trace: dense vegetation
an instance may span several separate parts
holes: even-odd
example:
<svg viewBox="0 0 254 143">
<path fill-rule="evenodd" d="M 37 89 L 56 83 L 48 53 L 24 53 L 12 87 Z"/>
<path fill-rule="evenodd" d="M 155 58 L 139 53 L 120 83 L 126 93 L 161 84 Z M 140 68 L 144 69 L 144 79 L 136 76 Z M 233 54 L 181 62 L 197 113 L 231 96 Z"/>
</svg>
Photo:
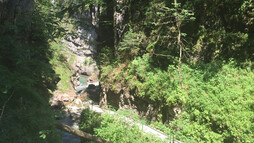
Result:
<svg viewBox="0 0 254 143">
<path fill-rule="evenodd" d="M 224 0 L 211 0 L 205 1 L 199 0 L 191 1 L 187 0 L 177 1 L 156 0 L 156 1 L 135 0 L 123 1 L 127 8 L 128 13 L 124 15 L 128 22 L 123 23 L 126 31 L 120 40 L 112 46 L 107 46 L 103 47 L 99 57 L 102 70 L 101 77 L 105 88 L 118 93 L 120 88 L 136 96 L 157 106 L 161 109 L 158 115 L 157 120 L 166 124 L 171 130 L 175 131 L 179 138 L 185 137 L 196 142 L 254 142 L 254 113 L 254 94 L 253 83 L 254 68 L 253 63 L 254 45 L 253 12 L 254 8 L 252 0 L 236 0 L 232 1 Z M 108 2 L 108 12 L 111 12 L 112 3 Z M 175 108 L 178 112 L 170 112 Z M 115 28 L 120 25 L 113 25 Z"/>
<path fill-rule="evenodd" d="M 102 138 L 108 141 L 120 143 L 130 143 L 134 142 L 138 143 L 151 142 L 162 143 L 161 139 L 157 138 L 152 135 L 148 134 L 144 134 L 140 128 L 131 121 L 130 120 L 130 119 L 137 120 L 139 119 L 137 114 L 134 113 L 130 111 L 121 110 L 119 111 L 115 114 L 105 114 L 101 115 L 92 111 L 88 109 L 84 109 L 86 110 L 83 110 L 80 119 L 80 123 L 79 125 L 81 130 Z M 126 116 L 131 117 L 133 117 L 128 119 L 127 119 Z M 83 140 L 84 143 L 87 140 Z M 134 121 L 137 122 L 139 121 Z"/>
<path fill-rule="evenodd" d="M 23 143 L 34 142 L 60 142 L 60 137 L 55 127 L 55 122 L 54 115 L 49 106 L 49 98 L 51 97 L 51 93 L 57 88 L 57 83 L 61 78 L 60 71 L 55 69 L 65 66 L 64 57 L 60 52 L 61 46 L 57 45 L 55 40 L 63 34 L 63 28 L 59 27 L 59 22 L 54 11 L 54 6 L 48 1 L 35 0 L 34 3 L 34 7 L 31 11 L 33 13 L 26 13 L 21 10 L 14 11 L 14 16 L 10 15 L 1 18 L 0 23 L 0 82 L 0 110 L 0 127 L 1 131 L 0 138 L 0 142 L 19 142 Z M 62 72 L 68 73 L 62 69 Z"/>
<path fill-rule="evenodd" d="M 76 0 L 72 1 L 64 0 L 56 0 L 54 5 L 48 0 L 35 0 L 32 13 L 24 13 L 18 9 L 8 17 L 4 9 L 0 9 L 0 142 L 60 142 L 59 134 L 56 132 L 54 115 L 48 106 L 52 91 L 58 88 L 63 91 L 70 87 L 71 69 L 62 51 L 61 39 L 68 31 L 63 28 L 71 29 L 74 25 L 66 24 L 72 16 L 87 9 L 92 4 L 101 6 L 100 24 L 98 29 L 100 53 L 97 58 L 101 69 L 101 78 L 102 88 L 118 93 L 122 90 L 158 107 L 159 113 L 156 118 L 156 127 L 176 136 L 180 140 L 188 142 L 254 142 L 254 67 L 253 63 L 254 57 L 254 0 L 176 0 L 172 1 L 164 0 L 125 0 L 121 1 L 124 10 L 119 10 L 117 6 L 120 0 Z M 80 129 L 113 142 L 160 142 L 151 136 L 143 135 L 141 131 L 135 126 L 126 125 L 122 118 L 109 115 L 96 115 L 85 109 L 81 116 Z M 116 11 L 124 14 L 123 19 L 120 23 L 116 23 Z M 5 5 L 0 1 L 0 8 Z M 119 26 L 122 31 L 118 32 Z"/>
</svg>

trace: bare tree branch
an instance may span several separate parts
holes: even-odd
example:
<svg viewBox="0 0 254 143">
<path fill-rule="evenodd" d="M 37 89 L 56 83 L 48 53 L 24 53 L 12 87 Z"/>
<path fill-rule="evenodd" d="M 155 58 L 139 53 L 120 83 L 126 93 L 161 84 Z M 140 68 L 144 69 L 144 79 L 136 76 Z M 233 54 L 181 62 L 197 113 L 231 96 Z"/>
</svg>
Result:
<svg viewBox="0 0 254 143">
<path fill-rule="evenodd" d="M 175 58 L 171 55 L 159 54 L 153 52 L 152 55 L 161 56 L 166 57 L 168 57 Z"/>
</svg>

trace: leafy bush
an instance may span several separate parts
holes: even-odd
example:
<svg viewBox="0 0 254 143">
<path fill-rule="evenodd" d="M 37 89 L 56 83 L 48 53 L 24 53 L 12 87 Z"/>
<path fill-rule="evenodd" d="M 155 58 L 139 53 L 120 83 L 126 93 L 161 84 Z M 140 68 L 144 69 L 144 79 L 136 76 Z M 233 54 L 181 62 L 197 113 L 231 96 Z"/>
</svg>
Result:
<svg viewBox="0 0 254 143">
<path fill-rule="evenodd" d="M 142 40 L 140 37 L 142 37 L 136 33 L 135 34 L 131 28 L 124 36 L 122 41 L 120 43 L 118 48 L 119 56 L 120 60 L 123 61 L 131 60 L 138 55 L 140 49 L 139 46 Z"/>
<path fill-rule="evenodd" d="M 176 131 L 175 133 L 180 139 L 184 136 L 195 142 L 254 142 L 253 132 L 254 133 L 253 95 L 254 95 L 253 89 L 254 85 L 253 78 L 254 73 L 253 68 L 253 16 L 253 0 L 231 1 L 226 0 L 218 1 L 204 1 L 200 0 L 190 1 L 179 1 L 172 6 L 172 1 L 159 0 L 153 1 L 138 0 L 132 1 L 133 0 L 124 3 L 130 10 L 126 19 L 122 24 L 135 31 L 130 30 L 124 33 L 123 39 L 117 39 L 120 43 L 111 48 L 112 53 L 116 55 L 115 59 L 108 58 L 107 61 L 114 61 L 102 66 L 101 79 L 105 88 L 115 92 L 117 94 L 123 89 L 125 94 L 128 92 L 160 107 L 161 111 L 158 116 L 172 116 L 169 127 Z M 175 107 L 179 108 L 181 112 L 171 114 L 167 109 Z M 181 59 L 179 61 L 179 46 L 183 48 Z M 182 61 L 180 74 L 176 65 Z M 179 78 L 181 74 L 183 81 L 183 86 L 180 85 Z M 137 33 L 144 33 L 139 41 Z M 250 60 L 246 66 L 241 63 Z M 115 31 L 118 28 L 116 24 Z M 107 57 L 107 53 L 103 56 Z M 169 118 L 161 118 L 169 120 Z"/>
<path fill-rule="evenodd" d="M 22 13 L 22 9 L 15 11 L 15 14 L 0 22 L 0 75 L 0 109 L 3 114 L 1 114 L 0 125 L 1 131 L 0 138 L 0 142 L 11 142 L 24 143 L 36 142 L 40 143 L 55 142 L 60 142 L 60 138 L 55 127 L 55 120 L 48 104 L 48 100 L 51 95 L 48 90 L 55 90 L 58 77 L 53 70 L 52 66 L 49 62 L 51 54 L 49 43 L 50 41 L 59 36 L 60 27 L 58 27 L 57 20 L 52 9 L 51 1 L 36 1 L 34 3 L 34 11 L 32 8 L 33 13 Z M 18 2 L 10 2 L 14 5 Z M 7 8 L 7 13 L 9 12 Z"/>
<path fill-rule="evenodd" d="M 119 143 L 131 143 L 136 142 L 134 143 L 153 142 L 162 142 L 161 140 L 156 138 L 151 135 L 145 134 L 140 130 L 138 126 L 135 125 L 129 121 L 123 116 L 113 115 L 108 114 L 104 114 L 103 117 L 103 119 L 100 127 L 95 129 L 96 136 L 98 136 L 104 138 L 105 140 L 114 142 Z"/>
<path fill-rule="evenodd" d="M 100 127 L 100 123 L 102 119 L 101 115 L 97 113 L 92 111 L 88 108 L 84 110 L 83 110 L 80 117 L 79 128 L 85 132 L 92 134 L 94 134 L 94 128 L 96 128 Z"/>
<path fill-rule="evenodd" d="M 86 109 L 82 111 L 82 112 L 79 125 L 80 129 L 86 132 L 90 133 L 94 135 L 102 138 L 109 141 L 119 143 L 130 143 L 135 142 L 139 143 L 148 142 L 161 142 L 161 140 L 156 138 L 151 135 L 147 134 L 144 134 L 139 128 L 139 127 L 134 124 L 130 121 L 124 116 L 122 115 L 128 115 L 132 114 L 132 117 L 136 118 L 139 116 L 135 114 L 135 115 L 130 112 L 122 111 L 114 115 L 108 114 L 99 115 L 99 114 L 94 112 L 89 109 Z"/>
<path fill-rule="evenodd" d="M 178 71 L 174 66 L 170 65 L 167 71 L 165 71 L 153 67 L 151 59 L 148 55 L 145 55 L 141 58 L 136 58 L 132 63 L 127 66 L 120 65 L 118 66 L 108 66 L 102 69 L 102 79 L 107 74 L 111 79 L 107 78 L 107 83 L 114 84 L 121 83 L 122 87 L 127 87 L 127 89 L 134 89 L 137 95 L 145 99 L 149 99 L 159 104 L 161 108 L 167 106 L 180 107 L 182 111 L 180 115 L 175 120 L 171 125 L 170 128 L 179 130 L 180 134 L 199 142 L 253 142 L 253 119 L 254 121 L 253 107 L 254 83 L 252 79 L 254 79 L 254 73 L 252 65 L 244 66 L 240 65 L 234 61 L 224 62 L 203 63 L 190 65 L 182 64 L 183 89 L 180 85 Z"/>
<path fill-rule="evenodd" d="M 63 54 L 63 45 L 59 42 L 52 42 L 50 46 L 50 50 L 51 54 L 50 63 L 51 63 L 56 74 L 59 75 L 60 81 L 58 83 L 58 89 L 64 91 L 65 91 L 70 88 L 71 88 L 71 78 L 72 72 L 70 64 L 71 61 L 67 61 L 67 57 L 66 56 L 64 52 Z"/>
<path fill-rule="evenodd" d="M 0 122 L 1 131 L 0 138 L 0 142 L 3 143 L 7 142 L 28 143 L 36 142 L 41 143 L 53 142 L 57 143 L 60 142 L 60 137 L 55 127 L 55 120 L 53 114 L 50 110 L 47 100 L 33 89 L 16 87 L 14 91 L 12 97 L 6 105 L 2 119 Z M 1 95 L 0 102 L 3 106 L 2 101 L 7 101 L 8 94 L 4 95 Z M 41 133 L 44 133 L 44 136 L 41 136 Z"/>
<path fill-rule="evenodd" d="M 253 142 L 253 125 L 254 127 L 253 121 L 254 117 L 253 110 L 253 96 L 254 92 L 253 88 L 254 84 L 252 80 L 254 77 L 253 69 L 249 68 L 239 68 L 235 62 L 232 61 L 226 64 L 222 63 L 201 64 L 190 68 L 184 67 L 185 75 L 185 85 L 188 86 L 187 89 L 188 96 L 187 101 L 183 106 L 184 110 L 185 110 L 178 120 L 175 121 L 175 125 L 179 126 L 185 135 L 194 137 L 196 141 L 213 142 Z"/>
<path fill-rule="evenodd" d="M 114 56 L 113 51 L 110 47 L 106 46 L 102 48 L 100 53 L 99 54 L 98 58 L 100 66 L 101 65 L 108 65 L 113 62 Z"/>
</svg>

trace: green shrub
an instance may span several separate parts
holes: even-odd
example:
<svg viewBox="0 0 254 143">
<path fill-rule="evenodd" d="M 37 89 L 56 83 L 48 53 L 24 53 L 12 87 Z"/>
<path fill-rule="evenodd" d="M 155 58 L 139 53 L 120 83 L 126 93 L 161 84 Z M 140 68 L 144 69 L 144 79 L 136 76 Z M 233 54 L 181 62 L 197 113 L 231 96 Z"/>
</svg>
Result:
<svg viewBox="0 0 254 143">
<path fill-rule="evenodd" d="M 126 89 L 133 89 L 139 97 L 155 102 L 162 108 L 165 106 L 175 107 L 176 106 L 181 108 L 182 112 L 171 125 L 170 128 L 179 130 L 178 136 L 184 136 L 199 142 L 254 142 L 253 132 L 254 122 L 253 106 L 254 84 L 254 71 L 250 64 L 241 66 L 234 61 L 225 62 L 215 61 L 211 63 L 203 63 L 190 65 L 182 64 L 181 68 L 183 81 L 183 88 L 180 86 L 177 68 L 172 65 L 170 65 L 166 71 L 153 67 L 151 59 L 149 55 L 145 55 L 141 58 L 136 58 L 127 66 L 123 64 L 116 66 L 109 65 L 109 66 L 102 68 L 101 78 L 106 80 L 109 85 L 121 84 Z M 115 90 L 114 86 L 111 86 L 113 90 Z"/>
<path fill-rule="evenodd" d="M 72 61 L 67 62 L 67 58 L 62 51 L 63 51 L 64 47 L 60 42 L 52 42 L 50 46 L 51 55 L 50 59 L 50 63 L 51 63 L 56 74 L 59 75 L 60 80 L 58 84 L 58 89 L 62 91 L 66 91 L 67 89 L 71 88 L 71 78 L 72 72 L 70 64 Z"/>
<path fill-rule="evenodd" d="M 175 121 L 175 124 L 180 127 L 185 135 L 194 137 L 199 142 L 254 142 L 253 133 L 253 118 L 254 120 L 253 107 L 254 83 L 252 80 L 254 77 L 253 69 L 247 68 L 239 68 L 235 62 L 232 61 L 224 64 L 219 63 L 203 64 L 198 65 L 191 68 L 186 67 L 182 70 L 185 71 L 185 85 L 188 86 L 187 89 L 188 96 L 187 101 L 183 106 L 184 110 L 185 110 L 178 120 Z"/>
<path fill-rule="evenodd" d="M 161 140 L 154 137 L 152 136 L 154 135 L 144 134 L 140 129 L 140 128 L 127 119 L 124 115 L 129 115 L 131 114 L 134 119 L 137 119 L 138 115 L 136 113 L 135 115 L 131 112 L 125 110 L 118 113 L 114 115 L 108 114 L 103 114 L 102 116 L 97 113 L 94 112 L 89 109 L 84 109 L 81 114 L 79 126 L 81 130 L 86 132 L 102 138 L 109 141 L 119 143 L 131 143 L 135 142 L 139 143 L 148 142 L 161 142 Z M 82 140 L 85 141 L 87 140 Z"/>
<path fill-rule="evenodd" d="M 60 137 L 55 127 L 55 120 L 53 114 L 50 110 L 47 100 L 33 89 L 16 87 L 14 91 L 12 97 L 6 105 L 2 119 L 0 122 L 1 131 L 0 138 L 1 143 L 13 142 L 18 143 L 34 143 L 32 142 L 43 143 L 53 142 L 57 143 L 60 142 Z M 1 99 L 6 102 L 6 95 L 1 95 Z M 44 136 L 41 136 L 41 133 L 44 133 Z"/>
<path fill-rule="evenodd" d="M 52 142 L 56 143 L 60 142 L 60 137 L 56 129 L 54 116 L 50 109 L 48 102 L 49 98 L 51 95 L 48 90 L 55 90 L 57 79 L 58 78 L 49 62 L 51 54 L 49 42 L 60 35 L 56 31 L 61 29 L 58 25 L 58 19 L 54 16 L 54 12 L 50 1 L 34 1 L 34 9 L 31 9 L 32 13 L 22 13 L 23 10 L 19 10 L 15 12 L 14 17 L 9 17 L 0 22 L 0 75 L 0 109 L 3 114 L 1 114 L 0 125 L 0 143 L 45 143 Z M 17 2 L 13 2 L 12 4 L 17 4 Z M 10 11 L 7 8 L 7 13 Z"/>
<path fill-rule="evenodd" d="M 156 138 L 152 135 L 146 134 L 143 133 L 138 126 L 132 123 L 126 119 L 124 116 L 105 114 L 103 115 L 103 119 L 100 127 L 95 129 L 95 132 L 96 136 L 102 137 L 105 140 L 117 143 L 134 143 L 132 142 L 138 143 L 151 142 L 158 143 L 162 142 L 160 139 Z"/>
<path fill-rule="evenodd" d="M 88 108 L 84 110 L 83 110 L 80 117 L 79 127 L 82 131 L 92 134 L 94 134 L 94 128 L 96 128 L 100 127 L 100 123 L 102 119 L 101 115 L 97 113 L 92 111 Z"/>
</svg>

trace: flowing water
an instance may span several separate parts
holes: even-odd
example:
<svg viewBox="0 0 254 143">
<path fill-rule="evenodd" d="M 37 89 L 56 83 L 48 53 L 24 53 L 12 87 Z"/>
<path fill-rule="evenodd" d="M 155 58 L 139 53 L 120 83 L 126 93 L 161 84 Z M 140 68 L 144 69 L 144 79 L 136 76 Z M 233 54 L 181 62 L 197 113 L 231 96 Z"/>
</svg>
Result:
<svg viewBox="0 0 254 143">
<path fill-rule="evenodd" d="M 90 76 L 84 75 L 80 75 L 79 82 L 80 80 L 80 86 L 86 86 L 87 85 L 88 77 Z"/>
</svg>

